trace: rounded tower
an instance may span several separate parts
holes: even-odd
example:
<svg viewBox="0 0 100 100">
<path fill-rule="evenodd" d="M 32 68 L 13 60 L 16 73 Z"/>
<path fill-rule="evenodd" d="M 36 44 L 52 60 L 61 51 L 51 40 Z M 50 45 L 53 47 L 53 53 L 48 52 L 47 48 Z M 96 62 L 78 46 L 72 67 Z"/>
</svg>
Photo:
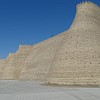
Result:
<svg viewBox="0 0 100 100">
<path fill-rule="evenodd" d="M 87 2 L 77 5 L 77 9 L 76 16 L 74 20 L 72 25 L 69 30 L 66 34 L 65 38 L 63 41 L 63 43 L 56 54 L 54 58 L 54 60 L 47 76 L 48 80 L 47 82 L 51 84 L 68 85 L 83 85 L 87 86 L 94 85 L 100 85 L 100 8 L 96 5 L 90 2 Z"/>
</svg>

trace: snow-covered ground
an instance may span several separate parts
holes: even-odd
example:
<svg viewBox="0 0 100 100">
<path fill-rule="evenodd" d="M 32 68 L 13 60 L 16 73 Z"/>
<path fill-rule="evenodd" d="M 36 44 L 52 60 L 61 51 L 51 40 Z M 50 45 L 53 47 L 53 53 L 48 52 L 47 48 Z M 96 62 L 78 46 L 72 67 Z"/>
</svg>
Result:
<svg viewBox="0 0 100 100">
<path fill-rule="evenodd" d="M 75 88 L 73 87 L 74 88 L 66 87 L 55 87 L 42 85 L 42 83 L 41 82 L 29 81 L 15 81 L 1 80 L 0 83 L 0 100 L 100 100 L 100 88 Z"/>
</svg>

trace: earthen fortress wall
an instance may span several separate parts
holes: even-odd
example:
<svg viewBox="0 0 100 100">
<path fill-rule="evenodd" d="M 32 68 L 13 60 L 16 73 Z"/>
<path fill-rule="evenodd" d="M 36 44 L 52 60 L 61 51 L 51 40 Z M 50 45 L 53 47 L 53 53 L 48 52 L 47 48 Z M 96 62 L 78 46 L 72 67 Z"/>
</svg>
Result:
<svg viewBox="0 0 100 100">
<path fill-rule="evenodd" d="M 92 85 L 96 86 L 99 85 L 100 87 L 100 8 L 94 4 L 90 2 L 84 2 L 86 3 L 79 4 L 77 5 L 77 9 L 75 18 L 69 30 L 62 33 L 49 39 L 35 45 L 31 46 L 24 45 L 19 47 L 19 49 L 16 53 L 12 54 L 9 55 L 6 59 L 2 60 L 0 60 L 0 79 L 5 79 L 26 80 L 39 80 L 46 81 L 46 83 L 62 85 L 83 85 L 88 86 Z"/>
</svg>

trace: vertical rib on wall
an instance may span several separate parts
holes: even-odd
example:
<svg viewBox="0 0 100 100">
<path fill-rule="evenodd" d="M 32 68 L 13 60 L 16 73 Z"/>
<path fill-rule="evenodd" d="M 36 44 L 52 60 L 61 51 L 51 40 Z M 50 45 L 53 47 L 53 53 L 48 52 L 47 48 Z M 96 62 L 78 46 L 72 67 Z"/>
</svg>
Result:
<svg viewBox="0 0 100 100">
<path fill-rule="evenodd" d="M 2 59 L 4 60 L 0 60 L 0 79 L 2 79 L 2 75 L 5 63 L 6 63 L 6 59 Z"/>
<path fill-rule="evenodd" d="M 10 71 L 14 70 L 12 66 L 12 68 L 9 68 L 10 64 L 10 62 L 13 58 L 15 54 L 11 53 L 11 55 L 10 53 L 6 60 L 5 64 L 3 66 L 3 70 L 4 68 L 1 79 L 9 79 L 9 77 L 12 78 L 13 76 L 9 74 L 11 74 Z"/>
</svg>

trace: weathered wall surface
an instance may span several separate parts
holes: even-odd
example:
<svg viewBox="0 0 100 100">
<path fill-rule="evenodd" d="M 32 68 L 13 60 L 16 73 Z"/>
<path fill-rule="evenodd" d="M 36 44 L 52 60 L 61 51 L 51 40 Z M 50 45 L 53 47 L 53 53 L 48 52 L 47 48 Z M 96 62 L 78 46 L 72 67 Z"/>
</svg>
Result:
<svg viewBox="0 0 100 100">
<path fill-rule="evenodd" d="M 23 63 L 24 63 L 24 61 L 27 57 L 31 48 L 31 46 L 20 46 L 18 51 L 16 51 L 18 52 L 14 54 L 10 57 L 9 58 L 5 66 L 4 72 L 2 78 L 3 79 L 18 79 L 19 78 Z"/>
<path fill-rule="evenodd" d="M 33 79 L 33 75 L 35 71 L 36 67 L 35 68 L 34 63 L 35 57 L 36 57 L 38 53 L 39 47 L 35 47 L 37 46 L 33 47 L 31 51 L 30 50 L 29 55 L 26 59 L 22 67 L 21 73 L 19 79 L 22 80 L 32 80 Z"/>
<path fill-rule="evenodd" d="M 10 62 L 12 58 L 14 58 L 15 53 L 14 55 L 14 53 L 10 53 L 6 59 L 5 60 L 2 66 L 3 66 L 1 77 L 1 79 L 8 79 L 10 71 L 14 69 L 12 67 L 11 69 L 8 67 Z M 12 75 L 11 77 L 13 77 Z M 5 78 L 5 76 L 6 76 L 6 77 Z"/>
<path fill-rule="evenodd" d="M 26 60 L 24 64 L 24 65 L 21 76 L 20 75 L 20 79 L 26 79 L 33 80 L 31 79 L 41 80 L 45 80 L 47 73 L 48 75 L 48 72 L 49 68 L 50 70 L 51 64 L 53 61 L 53 57 L 54 57 L 57 50 L 61 44 L 61 42 L 63 38 L 65 33 L 63 33 L 61 34 L 56 36 L 45 41 L 42 41 L 44 42 L 38 44 L 34 46 L 33 47 L 32 52 L 31 50 L 30 54 Z"/>
<path fill-rule="evenodd" d="M 4 68 L 4 64 L 6 63 L 6 59 L 4 60 L 5 59 L 1 60 L 0 61 L 0 80 L 2 77 L 3 70 Z"/>
<path fill-rule="evenodd" d="M 91 3 L 86 3 L 78 6 L 77 7 L 77 13 L 73 24 L 69 31 L 70 31 L 69 34 L 66 34 L 66 38 L 67 37 L 59 50 L 57 55 L 56 56 L 52 66 L 50 72 L 48 76 L 49 77 L 48 82 L 52 84 L 69 85 L 100 85 L 100 8 Z"/>
</svg>

